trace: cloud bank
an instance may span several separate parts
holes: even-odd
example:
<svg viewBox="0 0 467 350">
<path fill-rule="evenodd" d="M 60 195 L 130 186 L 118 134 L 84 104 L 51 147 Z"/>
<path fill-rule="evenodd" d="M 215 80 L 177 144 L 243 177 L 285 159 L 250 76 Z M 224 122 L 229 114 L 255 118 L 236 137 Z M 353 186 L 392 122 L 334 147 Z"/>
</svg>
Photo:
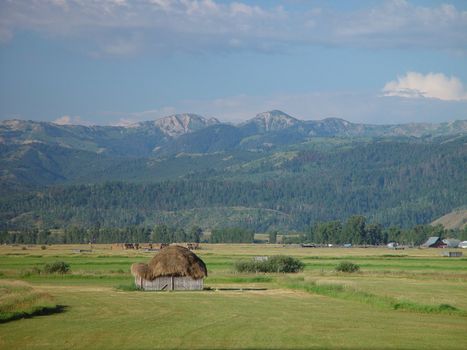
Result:
<svg viewBox="0 0 467 350">
<path fill-rule="evenodd" d="M 437 6 L 418 6 L 404 0 L 390 0 L 359 10 L 337 10 L 325 5 L 320 7 L 318 2 L 304 2 L 303 8 L 296 9 L 293 2 L 284 2 L 283 6 L 266 6 L 262 3 L 231 1 L 197 0 L 41 0 L 7 1 L 0 2 L 0 41 L 7 42 L 12 39 L 17 31 L 23 30 L 36 32 L 49 36 L 71 40 L 81 40 L 88 51 L 97 56 L 108 55 L 131 55 L 147 51 L 162 54 L 184 51 L 194 52 L 217 51 L 238 51 L 245 50 L 265 52 L 285 51 L 291 47 L 318 45 L 378 48 L 426 48 L 438 50 L 448 50 L 465 53 L 467 48 L 467 12 L 448 4 Z"/>
<path fill-rule="evenodd" d="M 422 97 L 429 98 L 434 98 L 446 101 L 452 101 L 467 100 L 467 92 L 464 88 L 462 82 L 456 77 L 448 77 L 441 73 L 429 73 L 425 75 L 415 72 L 408 72 L 405 76 L 399 77 L 395 81 L 391 81 L 386 84 L 383 89 L 383 94 L 386 96 L 396 96 L 408 98 L 418 98 Z"/>
</svg>

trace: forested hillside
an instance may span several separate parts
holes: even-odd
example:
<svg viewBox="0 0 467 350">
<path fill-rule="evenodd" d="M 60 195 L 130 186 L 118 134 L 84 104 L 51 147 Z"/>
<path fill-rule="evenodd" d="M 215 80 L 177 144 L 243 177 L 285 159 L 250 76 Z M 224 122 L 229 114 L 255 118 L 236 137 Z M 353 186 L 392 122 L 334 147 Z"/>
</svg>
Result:
<svg viewBox="0 0 467 350">
<path fill-rule="evenodd" d="M 220 227 L 242 227 L 258 231 L 279 230 L 303 230 L 318 221 L 344 220 L 353 215 L 365 215 L 370 222 L 377 222 L 385 226 L 395 225 L 405 227 L 426 223 L 466 203 L 466 136 L 422 139 L 410 138 L 360 139 L 325 138 L 285 147 L 268 152 L 200 154 L 196 156 L 178 156 L 155 160 L 136 160 L 111 164 L 115 172 L 108 174 L 102 170 L 100 180 L 120 175 L 124 181 L 96 183 L 98 178 L 88 178 L 88 183 L 70 184 L 65 181 L 63 185 L 48 187 L 36 187 L 32 190 L 9 193 L 0 199 L 1 227 L 10 229 L 30 227 L 60 228 L 72 225 L 83 227 L 108 227 L 145 226 L 157 224 L 169 224 L 187 229 L 196 225 L 204 229 Z M 147 166 L 150 161 L 160 164 L 152 178 Z M 175 175 L 166 172 L 164 177 L 159 175 L 169 164 Z M 70 164 L 67 171 L 72 172 L 74 168 Z M 103 167 L 105 162 L 97 163 Z"/>
</svg>

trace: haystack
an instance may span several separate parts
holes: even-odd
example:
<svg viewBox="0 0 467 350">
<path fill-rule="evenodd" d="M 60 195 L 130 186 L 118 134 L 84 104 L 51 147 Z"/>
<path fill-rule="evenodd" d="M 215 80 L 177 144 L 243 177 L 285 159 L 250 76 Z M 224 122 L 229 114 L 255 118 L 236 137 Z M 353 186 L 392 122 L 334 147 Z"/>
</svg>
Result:
<svg viewBox="0 0 467 350">
<path fill-rule="evenodd" d="M 135 282 L 137 286 L 143 289 L 149 289 L 156 290 L 165 289 L 169 290 L 180 289 L 202 289 L 202 284 L 203 278 L 207 276 L 206 264 L 195 254 L 185 247 L 177 246 L 169 246 L 164 248 L 150 260 L 149 264 L 136 263 L 131 266 L 131 273 L 135 278 Z"/>
</svg>

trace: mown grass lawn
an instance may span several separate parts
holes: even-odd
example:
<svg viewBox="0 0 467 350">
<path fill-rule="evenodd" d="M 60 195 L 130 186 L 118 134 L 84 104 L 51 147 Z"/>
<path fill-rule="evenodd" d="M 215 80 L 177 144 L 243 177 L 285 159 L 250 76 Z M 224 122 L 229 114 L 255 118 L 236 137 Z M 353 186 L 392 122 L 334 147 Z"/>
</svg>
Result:
<svg viewBox="0 0 467 350">
<path fill-rule="evenodd" d="M 19 247 L 0 247 L 0 277 L 5 280 L 20 280 L 31 285 L 37 291 L 53 297 L 55 303 L 66 306 L 66 310 L 61 313 L 12 321 L 0 325 L 0 349 L 286 349 L 326 348 L 333 349 L 467 349 L 467 259 L 442 258 L 439 250 L 407 250 L 398 256 L 385 249 L 305 249 L 263 245 L 208 245 L 198 252 L 208 266 L 209 276 L 204 283 L 210 287 L 267 288 L 255 291 L 150 292 L 122 291 L 116 286 L 133 284 L 129 269 L 130 263 L 149 260 L 153 253 L 110 251 L 108 246 L 95 246 L 92 253 L 74 254 L 70 247 L 54 246 L 42 251 L 37 246 L 23 250 Z M 296 256 L 306 263 L 305 272 L 286 277 L 276 274 L 237 274 L 231 269 L 235 260 L 273 254 L 283 254 Z M 65 275 L 47 275 L 34 273 L 34 268 L 58 260 L 70 263 L 72 273 Z M 356 274 L 336 273 L 333 268 L 344 259 L 361 265 L 361 272 Z M 416 306 L 411 308 L 391 309 L 392 305 L 400 302 Z M 455 311 L 437 312 L 440 303 L 449 305 Z M 313 284 L 313 288 L 302 288 L 308 283 Z M 343 287 L 327 289 L 326 285 Z"/>
<path fill-rule="evenodd" d="M 183 292 L 167 293 L 119 292 L 109 288 L 67 286 L 58 288 L 48 287 L 44 289 L 55 294 L 60 303 L 67 303 L 69 310 L 65 313 L 12 322 L 2 326 L 0 346 L 6 349 L 27 348 L 58 349 L 68 348 L 87 349 L 91 348 L 108 349 L 139 348 L 143 349 L 218 348 L 234 349 L 247 348 L 341 348 L 358 349 L 391 348 L 395 349 L 410 348 L 438 349 L 443 348 L 464 348 L 466 320 L 461 317 L 393 311 L 389 312 L 350 301 L 344 301 L 306 293 L 281 290 L 254 292 Z"/>
</svg>

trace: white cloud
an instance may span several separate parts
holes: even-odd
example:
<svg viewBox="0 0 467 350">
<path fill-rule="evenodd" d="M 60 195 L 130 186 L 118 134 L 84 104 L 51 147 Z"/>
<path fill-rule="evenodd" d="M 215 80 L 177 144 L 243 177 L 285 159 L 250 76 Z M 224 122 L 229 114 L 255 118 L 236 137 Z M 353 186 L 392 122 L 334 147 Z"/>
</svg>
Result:
<svg viewBox="0 0 467 350">
<path fill-rule="evenodd" d="M 113 0 L 92 1 L 72 0 L 48 0 L 0 1 L 0 42 L 10 40 L 15 31 L 22 30 L 34 31 L 47 35 L 85 42 L 87 46 L 92 46 L 89 51 L 112 55 L 125 55 L 140 52 L 142 48 L 165 54 L 175 51 L 238 50 L 252 50 L 263 51 L 280 50 L 288 46 L 324 45 L 380 48 L 426 48 L 467 52 L 467 12 L 447 4 L 436 6 L 419 6 L 406 1 L 390 0 L 358 10 L 337 10 L 330 7 L 316 7 L 313 2 L 305 3 L 305 10 L 297 11 L 292 2 L 284 2 L 284 6 L 273 7 L 251 1 L 175 0 L 141 0 L 135 1 Z M 122 38 L 122 34 L 129 32 L 141 39 L 136 43 Z"/>
<path fill-rule="evenodd" d="M 83 125 L 88 126 L 93 124 L 90 121 L 82 120 L 80 116 L 74 116 L 64 115 L 54 120 L 53 123 L 57 124 L 58 125 Z"/>
<path fill-rule="evenodd" d="M 266 13 L 258 6 L 250 6 L 246 4 L 237 2 L 234 2 L 230 4 L 230 11 L 232 15 L 242 15 L 251 16 L 256 14 L 257 15 L 263 15 Z"/>
<path fill-rule="evenodd" d="M 441 73 L 429 73 L 425 75 L 415 72 L 408 72 L 407 74 L 387 83 L 382 90 L 385 96 L 396 96 L 408 98 L 418 98 L 422 97 L 429 98 L 434 98 L 447 101 L 467 100 L 467 92 L 464 88 L 462 82 L 456 77 L 448 77 Z"/>
<path fill-rule="evenodd" d="M 149 0 L 149 3 L 158 6 L 163 9 L 167 11 L 168 10 L 170 10 L 172 4 L 172 0 Z"/>
</svg>

